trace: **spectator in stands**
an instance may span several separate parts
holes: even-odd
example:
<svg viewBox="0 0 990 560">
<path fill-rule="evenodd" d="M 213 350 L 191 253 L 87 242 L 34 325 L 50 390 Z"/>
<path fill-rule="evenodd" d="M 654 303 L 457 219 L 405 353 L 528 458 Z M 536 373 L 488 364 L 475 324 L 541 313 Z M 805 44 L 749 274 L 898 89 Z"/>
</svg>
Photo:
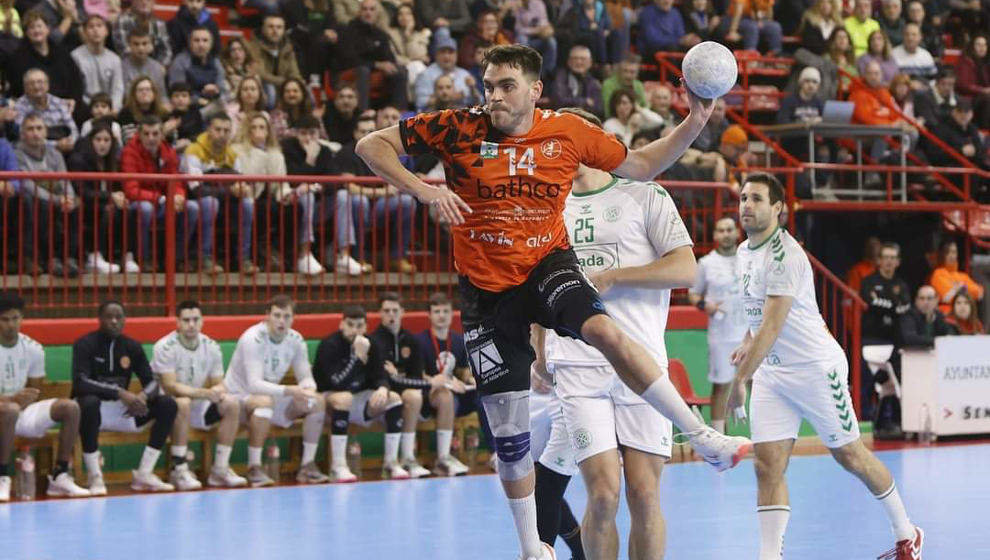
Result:
<svg viewBox="0 0 990 560">
<path fill-rule="evenodd" d="M 368 247 L 361 242 L 369 229 L 380 229 L 380 238 L 384 238 L 387 231 L 389 238 L 385 242 L 390 254 L 385 258 L 391 259 L 388 270 L 411 274 L 416 271 L 416 266 L 407 259 L 412 235 L 417 200 L 410 195 L 400 192 L 393 185 L 383 185 L 348 183 L 346 188 L 350 194 L 349 205 L 352 211 L 349 216 L 339 205 L 337 210 L 338 246 L 341 252 L 337 264 L 339 269 L 345 269 L 351 275 L 355 269 L 353 259 L 345 260 L 344 248 L 356 246 L 365 253 L 360 263 L 362 272 L 370 272 L 370 267 L 365 264 L 370 252 Z M 354 151 L 356 143 L 376 129 L 377 125 L 373 117 L 363 116 L 358 121 L 352 142 L 344 145 L 334 159 L 339 175 L 359 177 L 375 177 L 374 173 Z M 341 239 L 346 239 L 350 242 L 346 244 Z"/>
<path fill-rule="evenodd" d="M 55 44 L 63 44 L 67 49 L 71 49 L 78 45 L 78 35 L 80 20 L 87 14 L 82 10 L 83 4 L 79 2 L 51 0 L 43 1 L 30 2 L 18 2 L 14 5 L 24 6 L 20 9 L 26 20 L 29 13 L 34 12 L 40 16 L 51 30 L 51 37 Z M 24 23 L 25 31 L 28 23 Z"/>
<path fill-rule="evenodd" d="M 14 51 L 19 41 L 23 36 L 23 30 L 21 23 L 20 15 L 15 5 L 14 0 L 0 0 L 0 59 L 4 59 Z"/>
<path fill-rule="evenodd" d="M 221 60 L 224 69 L 229 91 L 235 91 L 243 78 L 252 75 L 258 75 L 260 71 L 260 62 L 253 57 L 242 38 L 236 37 L 230 40 L 222 51 Z"/>
<path fill-rule="evenodd" d="M 833 0 L 816 0 L 813 5 L 803 12 L 798 33 L 801 38 L 801 46 L 813 54 L 820 56 L 825 55 L 829 41 L 835 29 L 842 27 L 841 13 Z"/>
<path fill-rule="evenodd" d="M 151 116 L 162 120 L 167 114 L 162 98 L 162 94 L 157 89 L 153 81 L 147 77 L 140 77 L 131 83 L 129 90 L 117 119 L 122 131 L 122 138 L 125 145 L 129 142 L 131 138 L 136 132 L 139 124 L 144 118 Z M 167 124 L 164 133 L 168 137 L 175 129 L 171 124 Z"/>
<path fill-rule="evenodd" d="M 312 81 L 315 76 L 320 82 L 325 71 L 332 66 L 332 61 L 337 58 L 336 53 L 339 43 L 339 26 L 333 12 L 333 5 L 337 3 L 329 0 L 286 0 L 281 3 L 281 13 L 286 19 L 287 34 L 292 42 L 301 74 Z"/>
<path fill-rule="evenodd" d="M 419 11 L 419 19 L 425 25 L 430 27 L 433 31 L 433 38 L 435 42 L 442 39 L 461 38 L 468 30 L 471 24 L 471 16 L 466 0 L 420 0 L 414 4 Z"/>
<path fill-rule="evenodd" d="M 453 79 L 447 75 L 441 75 L 436 79 L 432 93 L 425 108 L 426 111 L 439 111 L 449 109 L 454 109 L 466 107 L 461 101 L 461 97 L 456 90 Z"/>
<path fill-rule="evenodd" d="M 114 113 L 112 107 L 112 103 L 109 95 L 101 92 L 94 95 L 90 103 L 91 118 L 84 122 L 80 128 L 79 133 L 80 137 L 85 137 L 90 134 L 94 122 L 101 119 L 105 120 L 111 128 L 112 133 L 117 143 L 118 147 L 122 146 L 122 134 L 120 125 L 113 118 Z"/>
<path fill-rule="evenodd" d="M 931 130 L 935 135 L 971 161 L 978 167 L 985 170 L 990 169 L 990 158 L 987 154 L 988 146 L 987 140 L 983 138 L 973 121 L 973 110 L 971 101 L 967 98 L 959 98 L 956 105 L 950 112 L 950 117 L 941 121 Z M 926 143 L 926 152 L 932 165 L 950 167 L 959 163 L 943 151 L 930 143 Z"/>
<path fill-rule="evenodd" d="M 907 74 L 899 73 L 891 80 L 889 88 L 893 101 L 905 116 L 917 120 L 914 107 L 914 92 L 911 87 L 912 84 L 911 79 Z"/>
<path fill-rule="evenodd" d="M 89 15 L 85 20 L 82 28 L 84 43 L 71 52 L 71 56 L 82 75 L 84 82 L 82 101 L 89 105 L 94 94 L 102 92 L 109 94 L 112 100 L 114 113 L 121 109 L 125 88 L 121 60 L 115 53 L 105 48 L 105 44 L 109 31 L 107 22 L 98 15 Z"/>
<path fill-rule="evenodd" d="M 711 115 L 705 126 L 692 145 L 692 147 L 702 152 L 712 152 L 716 150 L 720 141 L 722 135 L 729 124 L 726 118 L 726 108 L 724 98 L 720 98 L 714 101 L 715 105 Z"/>
<path fill-rule="evenodd" d="M 65 180 L 47 181 L 37 181 L 26 179 L 21 181 L 19 192 L 27 225 L 23 228 L 21 240 L 27 259 L 33 259 L 36 255 L 47 263 L 47 272 L 53 276 L 76 277 L 80 271 L 76 258 L 78 237 L 76 211 L 79 205 L 79 200 L 70 182 Z M 60 151 L 46 141 L 47 127 L 44 119 L 40 113 L 31 113 L 25 117 L 21 125 L 21 139 L 15 150 L 19 170 L 30 172 L 65 172 L 67 167 Z"/>
<path fill-rule="evenodd" d="M 338 89 L 332 104 L 327 105 L 323 118 L 323 123 L 326 129 L 326 133 L 330 141 L 345 144 L 352 140 L 357 121 L 362 114 L 358 109 L 358 96 L 357 91 L 353 86 L 345 85 Z"/>
<path fill-rule="evenodd" d="M 52 95 L 77 103 L 82 100 L 83 80 L 78 68 L 66 48 L 50 37 L 48 25 L 37 12 L 28 12 L 25 16 L 23 22 L 25 34 L 18 48 L 7 62 L 5 71 L 10 87 L 8 93 L 9 97 L 20 97 L 23 93 L 22 80 L 29 69 L 42 69 L 50 80 Z M 74 105 L 69 108 L 70 114 L 75 109 Z"/>
<path fill-rule="evenodd" d="M 179 171 L 179 160 L 175 151 L 165 140 L 161 119 L 150 114 L 139 121 L 137 131 L 122 149 L 120 170 L 124 173 L 160 174 L 177 175 Z M 152 253 L 155 248 L 151 242 L 152 228 L 163 222 L 169 184 L 165 181 L 144 181 L 131 179 L 124 182 L 124 192 L 131 209 L 138 213 L 138 242 L 136 247 L 137 263 L 143 271 L 153 272 L 156 256 Z M 171 185 L 174 195 L 172 202 L 175 211 L 180 214 L 176 219 L 178 244 L 176 248 L 177 270 L 193 271 L 185 265 L 192 263 L 185 258 L 192 238 L 197 229 L 200 209 L 198 202 L 186 198 L 186 186 L 176 179 Z"/>
<path fill-rule="evenodd" d="M 876 126 L 899 126 L 905 134 L 911 135 L 912 141 L 917 138 L 917 132 L 910 124 L 905 121 L 892 109 L 895 105 L 890 93 L 883 82 L 882 70 L 876 61 L 872 61 L 867 64 L 864 76 L 864 85 L 853 88 L 848 99 L 854 103 L 854 109 L 852 119 L 854 123 Z M 873 141 L 871 149 L 871 157 L 876 161 L 880 162 L 886 155 L 888 147 L 883 139 L 879 138 Z M 872 183 L 882 180 L 878 174 L 869 173 L 867 182 Z"/>
<path fill-rule="evenodd" d="M 280 140 L 288 175 L 331 175 L 336 173 L 333 154 L 329 147 L 319 140 L 321 124 L 314 116 L 307 114 L 299 117 L 296 126 L 296 133 Z M 304 183 L 295 187 L 295 193 L 298 198 L 299 225 L 300 231 L 295 243 L 298 243 L 297 272 L 308 275 L 320 275 L 326 270 L 313 254 L 312 247 L 315 237 L 313 232 L 314 220 L 324 216 L 316 214 L 316 198 L 324 189 L 324 185 L 317 183 Z M 345 245 L 342 239 L 338 236 L 336 243 L 339 255 L 349 254 L 350 245 Z M 339 203 L 341 191 L 346 202 L 346 190 L 340 189 L 337 194 Z M 362 271 L 359 264 L 355 275 L 359 275 Z M 338 219 L 336 223 L 339 231 L 342 221 Z M 284 197 L 280 201 L 276 196 L 276 201 L 286 204 Z M 282 248 L 278 248 L 280 253 L 285 254 Z"/>
<path fill-rule="evenodd" d="M 111 431 L 138 432 L 151 422 L 150 435 L 138 467 L 133 473 L 132 489 L 140 491 L 172 491 L 175 487 L 161 481 L 153 471 L 172 428 L 177 410 L 175 399 L 161 393 L 141 344 L 123 334 L 125 322 L 125 311 L 122 304 L 116 301 L 106 301 L 101 304 L 98 311 L 99 329 L 83 336 L 74 343 L 72 351 L 72 396 L 80 404 L 80 435 L 84 462 L 89 478 L 89 490 L 92 495 L 104 495 L 108 492 L 103 478 L 99 448 L 99 434 L 101 430 Z M 128 391 L 132 375 L 137 375 L 143 388 L 136 393 Z"/>
<path fill-rule="evenodd" d="M 88 232 L 83 235 L 84 250 L 86 254 L 85 266 L 87 271 L 103 274 L 116 273 L 122 268 L 115 262 L 125 262 L 121 253 L 121 233 L 127 207 L 127 201 L 119 182 L 105 180 L 75 181 L 75 187 L 80 196 L 83 215 L 83 223 Z M 67 161 L 68 170 L 75 172 L 94 172 L 111 173 L 119 171 L 120 146 L 119 141 L 113 134 L 112 121 L 103 118 L 96 120 L 95 124 L 77 145 Z M 129 273 L 141 272 L 131 259 L 125 263 L 133 265 L 124 270 Z M 111 243 L 111 231 L 116 241 Z"/>
<path fill-rule="evenodd" d="M 191 31 L 188 49 L 176 55 L 175 59 L 169 68 L 168 77 L 169 85 L 180 82 L 188 84 L 192 89 L 194 105 L 205 106 L 215 101 L 222 103 L 229 99 L 230 92 L 227 88 L 225 72 L 219 58 L 212 54 L 212 36 L 208 28 L 198 27 Z"/>
<path fill-rule="evenodd" d="M 849 33 L 843 26 L 834 30 L 830 38 L 825 57 L 826 63 L 826 70 L 823 74 L 823 85 L 827 75 L 830 79 L 828 85 L 823 88 L 826 98 L 836 98 L 839 94 L 843 95 L 849 92 L 853 80 L 839 72 L 840 69 L 851 76 L 858 76 L 859 74 L 855 64 L 856 58 Z"/>
<path fill-rule="evenodd" d="M 484 10 L 477 15 L 475 22 L 475 26 L 459 41 L 458 66 L 468 69 L 478 66 L 478 48 L 486 48 L 498 45 L 511 44 L 512 40 L 501 30 L 497 13 L 491 10 Z"/>
<path fill-rule="evenodd" d="M 0 225 L 0 234 L 10 238 L 20 231 L 19 213 L 20 200 L 16 198 L 20 185 L 20 181 L 2 179 L 0 183 Z M 14 148 L 6 138 L 0 137 L 0 171 L 18 171 L 18 165 Z M 0 261 L 0 265 L 5 273 L 16 270 L 18 266 L 10 256 L 6 255 Z"/>
<path fill-rule="evenodd" d="M 581 0 L 565 11 L 557 23 L 555 35 L 561 49 L 571 50 L 574 46 L 583 45 L 591 49 L 591 55 L 594 62 L 608 66 L 619 62 L 628 48 L 623 49 L 623 45 L 628 45 L 629 40 L 628 33 L 624 28 L 615 29 L 605 3 L 600 0 Z"/>
<path fill-rule="evenodd" d="M 817 68 L 809 66 L 800 71 L 798 80 L 799 90 L 795 93 L 782 98 L 776 120 L 778 124 L 786 124 L 798 122 L 807 123 L 814 123 L 821 122 L 824 108 L 824 100 L 820 97 L 819 92 L 821 81 L 821 74 Z M 806 139 L 785 139 L 784 143 L 788 152 L 800 158 L 807 158 L 809 154 Z"/>
<path fill-rule="evenodd" d="M 876 20 L 872 18 L 872 0 L 855 0 L 853 15 L 847 17 L 844 21 L 844 26 L 850 36 L 854 52 L 854 56 L 858 58 L 868 51 L 869 36 L 875 31 L 880 30 L 880 24 Z"/>
<path fill-rule="evenodd" d="M 990 128 L 990 55 L 988 55 L 988 35 L 984 33 L 973 36 L 964 54 L 957 63 L 958 86 L 958 92 L 972 98 L 975 110 L 975 121 L 978 127 L 982 129 Z"/>
<path fill-rule="evenodd" d="M 959 335 L 977 335 L 984 334 L 984 326 L 978 315 L 975 302 L 972 297 L 966 292 L 959 292 L 954 296 L 951 307 L 951 312 L 946 318 L 946 322 L 956 328 Z"/>
<path fill-rule="evenodd" d="M 452 39 L 444 39 L 436 42 L 436 61 L 420 73 L 415 84 L 415 102 L 416 110 L 422 112 L 430 106 L 437 79 L 443 76 L 449 77 L 453 83 L 455 106 L 470 106 L 482 101 L 474 79 L 467 70 L 456 66 L 457 54 L 456 45 Z"/>
<path fill-rule="evenodd" d="M 956 329 L 947 323 L 943 314 L 938 307 L 938 297 L 933 286 L 925 285 L 918 289 L 913 308 L 909 310 L 900 316 L 900 339 L 902 347 L 911 348 L 932 348 L 934 344 L 934 338 L 940 336 L 947 336 L 956 334 Z"/>
<path fill-rule="evenodd" d="M 659 129 L 663 124 L 663 119 L 648 108 L 636 107 L 634 95 L 630 90 L 619 90 L 613 94 L 610 100 L 609 111 L 613 116 L 604 122 L 603 127 L 605 131 L 616 135 L 626 146 L 630 146 L 634 135 L 643 130 L 652 130 Z"/>
<path fill-rule="evenodd" d="M 279 14 L 270 14 L 265 16 L 260 33 L 247 43 L 247 47 L 253 59 L 260 61 L 259 72 L 269 98 L 274 101 L 276 92 L 286 80 L 291 78 L 302 79 L 292 44 L 286 36 L 285 19 Z"/>
<path fill-rule="evenodd" d="M 408 75 L 408 81 L 412 84 L 416 84 L 418 77 L 431 63 L 429 50 L 430 46 L 431 30 L 421 25 L 411 4 L 400 4 L 397 9 L 391 25 L 387 31 L 391 39 L 391 45 L 397 64 L 406 68 Z M 456 62 L 456 43 L 454 43 Z M 435 47 L 438 52 L 439 47 Z"/>
<path fill-rule="evenodd" d="M 861 285 L 859 293 L 868 306 L 862 317 L 862 345 L 898 345 L 901 316 L 911 308 L 910 292 L 907 283 L 895 274 L 900 264 L 900 247 L 894 243 L 886 243 L 880 246 L 875 272 L 860 279 Z M 872 380 L 868 369 L 864 369 L 868 376 L 862 385 L 864 398 L 862 402 L 869 402 L 872 396 L 874 382 L 887 385 L 881 392 L 880 399 L 896 394 L 895 386 L 891 380 L 886 379 L 885 372 L 881 372 Z M 890 359 L 895 371 L 899 372 L 899 354 L 895 351 Z M 881 409 L 886 408 L 881 401 Z M 884 418 L 886 414 L 881 414 L 879 418 Z"/>
<path fill-rule="evenodd" d="M 234 95 L 234 100 L 226 105 L 226 114 L 230 117 L 233 128 L 232 135 L 236 136 L 245 115 L 250 112 L 263 112 L 268 108 L 261 79 L 255 76 L 248 76 L 241 80 Z"/>
<path fill-rule="evenodd" d="M 192 30 L 198 27 L 204 27 L 209 30 L 213 38 L 211 51 L 211 55 L 218 55 L 221 43 L 218 24 L 206 8 L 206 0 L 183 0 L 181 6 L 175 15 L 167 24 L 167 29 L 170 41 L 171 51 L 177 53 L 183 52 L 187 47 Z"/>
<path fill-rule="evenodd" d="M 23 83 L 24 95 L 18 99 L 15 105 L 16 115 L 15 123 L 19 126 L 23 126 L 23 120 L 29 115 L 36 115 L 41 118 L 45 125 L 47 140 L 53 141 L 56 148 L 63 153 L 71 152 L 78 137 L 78 130 L 71 113 L 70 102 L 52 95 L 49 91 L 49 77 L 43 70 L 33 69 L 26 72 Z"/>
<path fill-rule="evenodd" d="M 883 246 L 879 238 L 875 236 L 869 236 L 866 240 L 864 246 L 861 260 L 856 263 L 847 271 L 846 278 L 846 283 L 855 291 L 860 291 L 864 279 L 876 272 L 878 260 L 881 256 L 881 250 Z"/>
<path fill-rule="evenodd" d="M 153 49 L 152 39 L 146 28 L 137 27 L 128 34 L 128 50 L 121 60 L 125 91 L 130 89 L 132 82 L 139 77 L 147 76 L 153 81 L 159 92 L 167 92 L 166 79 L 167 70 L 159 61 L 151 57 Z"/>
<path fill-rule="evenodd" d="M 584 45 L 574 45 L 570 50 L 566 66 L 558 69 L 551 90 L 551 105 L 556 108 L 565 107 L 577 107 L 588 111 L 596 115 L 603 115 L 602 85 L 590 72 L 592 65 L 592 57 L 590 49 Z"/>
<path fill-rule="evenodd" d="M 931 53 L 921 46 L 921 29 L 916 23 L 909 23 L 905 25 L 903 44 L 892 49 L 892 55 L 901 72 L 908 74 L 918 84 L 914 89 L 924 89 L 927 85 L 927 81 L 937 74 L 936 65 Z"/>
<path fill-rule="evenodd" d="M 358 17 L 360 10 L 360 0 L 338 0 L 333 2 L 333 13 L 335 20 L 339 26 L 343 27 Z M 385 10 L 380 10 L 373 23 L 382 30 L 388 29 L 389 22 L 388 15 Z M 389 3 L 394 5 L 394 2 Z"/>
<path fill-rule="evenodd" d="M 886 34 L 892 46 L 901 44 L 903 41 L 903 33 L 905 22 L 902 11 L 902 4 L 901 0 L 883 0 L 879 22 L 881 30 Z"/>
<path fill-rule="evenodd" d="M 192 95 L 191 88 L 186 84 L 181 82 L 172 85 L 169 91 L 172 109 L 163 127 L 166 132 L 166 141 L 170 143 L 177 152 L 183 152 L 206 127 L 200 109 L 192 107 Z"/>
<path fill-rule="evenodd" d="M 930 282 L 938 297 L 939 310 L 946 314 L 950 312 L 953 300 L 958 293 L 968 293 L 975 301 L 982 301 L 984 296 L 984 287 L 978 283 L 966 272 L 959 270 L 958 248 L 954 241 L 948 240 L 941 243 L 939 250 L 939 266 L 933 271 Z"/>
<path fill-rule="evenodd" d="M 153 14 L 154 0 L 132 0 L 130 9 L 121 14 L 114 25 L 113 32 L 113 43 L 117 54 L 127 55 L 129 46 L 127 39 L 131 31 L 138 28 L 147 30 L 151 38 L 153 45 L 152 57 L 168 69 L 172 59 L 173 53 L 166 23 Z"/>
<path fill-rule="evenodd" d="M 717 153 L 725 162 L 725 167 L 728 171 L 726 180 L 730 183 L 730 188 L 737 193 L 741 184 L 745 179 L 745 170 L 751 166 L 754 158 L 753 154 L 749 151 L 749 139 L 744 129 L 739 125 L 728 126 L 721 135 Z M 741 171 L 741 176 L 732 171 L 732 167 Z"/>
<path fill-rule="evenodd" d="M 933 87 L 924 91 L 919 91 L 915 97 L 915 111 L 921 124 L 926 124 L 929 128 L 934 128 L 951 118 L 949 113 L 958 103 L 955 89 L 956 83 L 956 75 L 951 67 L 944 67 L 938 71 Z"/>
<path fill-rule="evenodd" d="M 755 51 L 762 40 L 767 47 L 765 54 L 773 56 L 781 52 L 782 44 L 782 29 L 780 23 L 773 20 L 773 14 L 774 0 L 732 0 L 724 19 L 722 20 L 720 29 L 725 41 L 734 44 L 741 44 L 742 48 Z"/>
<path fill-rule="evenodd" d="M 709 0 L 692 0 L 689 6 L 684 9 L 684 13 L 685 29 L 687 33 L 692 33 L 696 35 L 703 41 L 716 39 L 716 33 L 720 25 L 722 20 L 721 16 L 717 14 L 713 5 Z"/>
<path fill-rule="evenodd" d="M 882 72 L 882 78 L 884 85 L 888 85 L 895 75 L 899 73 L 899 68 L 897 62 L 891 57 L 891 43 L 883 30 L 876 30 L 870 34 L 868 42 L 868 51 L 857 59 L 857 70 L 860 75 L 865 75 L 866 66 L 869 62 L 874 61 L 880 65 Z"/>
<path fill-rule="evenodd" d="M 548 20 L 546 7 L 543 0 L 519 0 L 513 12 L 515 20 L 515 36 L 517 43 L 530 46 L 542 54 L 542 68 L 541 77 L 549 79 L 556 67 L 557 57 L 557 42 L 554 36 L 554 27 Z"/>
<path fill-rule="evenodd" d="M 685 50 L 700 42 L 700 37 L 696 34 L 686 32 L 684 21 L 681 11 L 673 7 L 673 0 L 655 0 L 641 9 L 637 20 L 639 28 L 637 47 L 639 53 L 652 63 L 656 52 L 663 51 Z"/>
<path fill-rule="evenodd" d="M 934 56 L 942 57 L 944 49 L 944 40 L 942 36 L 942 24 L 938 15 L 934 15 L 930 18 L 926 17 L 926 5 L 920 0 L 912 0 L 907 3 L 906 18 L 906 23 L 915 23 L 921 29 L 922 35 L 922 46 L 926 49 Z M 931 2 L 934 7 L 936 2 Z"/>
<path fill-rule="evenodd" d="M 271 122 L 274 133 L 280 141 L 296 133 L 301 118 L 315 115 L 312 101 L 302 80 L 295 78 L 291 78 L 282 83 L 275 109 L 271 113 Z M 342 95 L 346 97 L 351 96 L 356 106 L 356 95 L 353 88 L 339 88 L 333 107 L 337 107 L 337 101 Z M 328 134 L 321 123 L 319 129 L 319 139 L 326 139 Z M 332 109 L 324 108 L 325 115 L 333 113 Z M 337 141 L 331 136 L 330 140 Z M 344 93 L 345 89 L 350 93 Z"/>
<path fill-rule="evenodd" d="M 648 102 L 643 82 L 638 79 L 639 69 L 641 58 L 636 53 L 629 53 L 615 69 L 612 75 L 605 79 L 602 85 L 602 95 L 606 118 L 611 117 L 610 108 L 610 101 L 613 94 L 620 89 L 627 89 L 634 93 L 636 105 L 642 107 L 648 107 Z"/>
<path fill-rule="evenodd" d="M 381 79 L 383 92 L 386 96 L 384 105 L 406 106 L 408 98 L 406 70 L 396 64 L 395 56 L 391 49 L 389 36 L 384 30 L 375 26 L 374 22 L 382 8 L 377 0 L 361 0 L 361 10 L 359 16 L 346 25 L 343 31 L 344 41 L 349 47 L 342 55 L 340 65 L 342 69 L 352 71 L 358 96 L 359 107 L 366 110 L 370 105 L 372 74 Z"/>
<path fill-rule="evenodd" d="M 667 83 L 662 83 L 655 86 L 650 93 L 650 109 L 664 120 L 661 129 L 671 128 L 675 127 L 682 121 L 682 117 L 678 113 L 673 110 L 673 91 Z"/>
</svg>

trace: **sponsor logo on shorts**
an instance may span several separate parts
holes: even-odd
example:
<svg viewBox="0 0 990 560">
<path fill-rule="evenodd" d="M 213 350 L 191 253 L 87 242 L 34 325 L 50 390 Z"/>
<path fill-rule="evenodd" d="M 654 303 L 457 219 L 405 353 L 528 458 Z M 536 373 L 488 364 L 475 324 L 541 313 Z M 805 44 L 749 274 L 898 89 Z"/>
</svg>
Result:
<svg viewBox="0 0 990 560">
<path fill-rule="evenodd" d="M 589 447 L 592 442 L 592 437 L 590 432 L 584 428 L 580 428 L 575 431 L 573 438 L 574 446 L 579 450 L 583 450 Z"/>
<path fill-rule="evenodd" d="M 546 276 L 538 285 L 538 291 L 543 292 L 546 288 L 547 284 L 552 280 L 560 275 L 572 273 L 572 270 L 568 269 L 561 269 L 553 272 Z"/>
<path fill-rule="evenodd" d="M 586 284 L 580 280 L 575 279 L 562 283 L 553 290 L 548 297 L 546 303 L 547 307 L 552 309 L 559 298 L 568 292 L 577 289 Z"/>
<path fill-rule="evenodd" d="M 493 340 L 488 340 L 479 345 L 478 347 L 470 349 L 469 356 L 475 372 L 479 379 L 483 383 L 499 378 L 507 372 L 503 359 Z"/>
</svg>

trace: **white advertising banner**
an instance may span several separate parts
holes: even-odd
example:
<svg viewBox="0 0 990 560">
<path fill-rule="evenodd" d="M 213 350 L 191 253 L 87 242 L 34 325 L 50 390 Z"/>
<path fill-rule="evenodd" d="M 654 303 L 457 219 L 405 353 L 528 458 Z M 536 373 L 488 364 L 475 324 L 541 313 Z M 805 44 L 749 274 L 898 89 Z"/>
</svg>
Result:
<svg viewBox="0 0 990 560">
<path fill-rule="evenodd" d="M 940 337 L 935 340 L 936 372 L 935 388 L 937 405 L 933 411 L 935 432 L 941 434 L 961 434 L 990 433 L 990 336 L 962 336 Z"/>
</svg>

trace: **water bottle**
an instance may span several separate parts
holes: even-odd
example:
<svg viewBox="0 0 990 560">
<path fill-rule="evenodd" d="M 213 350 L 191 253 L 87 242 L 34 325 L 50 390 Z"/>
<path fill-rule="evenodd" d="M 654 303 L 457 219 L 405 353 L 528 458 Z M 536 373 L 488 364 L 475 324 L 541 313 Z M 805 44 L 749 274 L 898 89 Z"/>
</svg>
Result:
<svg viewBox="0 0 990 560">
<path fill-rule="evenodd" d="M 349 443 L 346 449 L 346 461 L 348 468 L 354 475 L 360 479 L 361 477 L 362 450 L 360 442 L 355 440 Z"/>
<path fill-rule="evenodd" d="M 16 460 L 16 472 L 17 496 L 19 500 L 34 500 L 36 495 L 36 485 L 35 462 L 29 447 L 21 447 Z"/>
<path fill-rule="evenodd" d="M 920 410 L 921 417 L 920 418 L 921 431 L 919 433 L 919 443 L 922 445 L 931 445 L 935 440 L 935 435 L 933 429 L 933 420 L 930 409 L 927 404 L 923 404 Z"/>
<path fill-rule="evenodd" d="M 477 429 L 472 428 L 465 434 L 465 463 L 469 468 L 473 468 L 476 463 L 477 455 L 480 441 L 479 438 L 479 433 Z"/>
<path fill-rule="evenodd" d="M 265 457 L 265 471 L 268 476 L 277 483 L 280 479 L 280 448 L 275 444 L 270 444 L 266 450 Z"/>
</svg>

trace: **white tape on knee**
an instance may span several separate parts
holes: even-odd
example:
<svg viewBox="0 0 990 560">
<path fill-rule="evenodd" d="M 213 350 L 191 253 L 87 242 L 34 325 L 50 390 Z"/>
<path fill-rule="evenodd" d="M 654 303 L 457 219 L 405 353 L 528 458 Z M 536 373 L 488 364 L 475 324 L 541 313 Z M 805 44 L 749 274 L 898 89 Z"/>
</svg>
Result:
<svg viewBox="0 0 990 560">
<path fill-rule="evenodd" d="M 253 410 L 253 416 L 260 418 L 268 419 L 270 420 L 273 416 L 274 412 L 272 408 L 266 407 L 260 407 Z"/>
</svg>

